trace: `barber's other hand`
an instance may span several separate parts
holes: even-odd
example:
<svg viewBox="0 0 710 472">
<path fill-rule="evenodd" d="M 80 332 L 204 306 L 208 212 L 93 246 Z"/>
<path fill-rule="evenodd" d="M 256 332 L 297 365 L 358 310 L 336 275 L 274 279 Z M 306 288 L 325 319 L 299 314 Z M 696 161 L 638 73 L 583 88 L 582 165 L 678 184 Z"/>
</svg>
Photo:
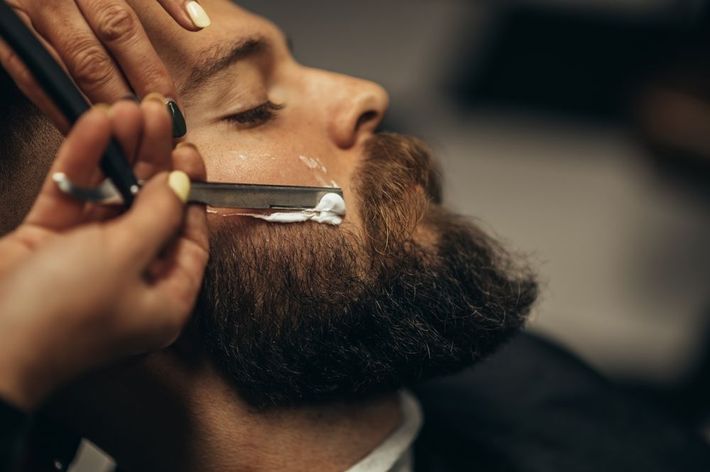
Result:
<svg viewBox="0 0 710 472">
<path fill-rule="evenodd" d="M 169 117 L 158 96 L 139 105 L 123 100 L 112 108 L 95 108 L 82 117 L 63 144 L 42 190 L 25 222 L 14 232 L 0 240 L 0 396 L 27 410 L 31 410 L 57 387 L 83 372 L 120 358 L 163 348 L 175 340 L 188 320 L 194 305 L 208 257 L 208 241 L 204 208 L 184 206 L 190 182 L 185 172 L 164 172 L 174 164 L 196 178 L 204 178 L 204 167 L 195 146 L 183 145 L 172 151 Z M 131 209 L 117 216 L 79 202 L 61 193 L 51 179 L 54 172 L 63 172 L 80 185 L 95 185 L 100 178 L 98 163 L 112 133 L 118 138 L 127 154 L 136 158 L 134 169 L 139 178 L 148 180 Z"/>
<path fill-rule="evenodd" d="M 65 68 L 92 103 L 112 103 L 121 98 L 134 93 L 142 97 L 152 91 L 177 101 L 175 86 L 169 74 L 150 41 L 134 9 L 124 0 L 7 0 L 53 55 Z M 41 90 L 26 68 L 5 43 L 0 40 L 0 62 L 24 93 L 43 111 L 49 116 L 61 132 L 66 133 L 69 124 Z M 197 31 L 209 25 L 210 19 L 198 2 L 191 0 L 141 0 L 160 3 L 166 12 L 182 27 L 188 30 Z"/>
</svg>

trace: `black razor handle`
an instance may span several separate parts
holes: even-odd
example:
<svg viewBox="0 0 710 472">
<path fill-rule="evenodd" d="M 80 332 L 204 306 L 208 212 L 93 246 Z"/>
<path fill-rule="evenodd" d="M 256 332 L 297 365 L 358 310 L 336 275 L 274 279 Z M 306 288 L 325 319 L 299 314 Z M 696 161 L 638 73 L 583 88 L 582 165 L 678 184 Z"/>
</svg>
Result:
<svg viewBox="0 0 710 472">
<path fill-rule="evenodd" d="M 72 80 L 28 28 L 17 14 L 4 0 L 0 0 L 0 35 L 23 62 L 44 91 L 72 125 L 76 122 L 83 113 L 90 109 L 90 105 Z M 112 138 L 103 156 L 100 165 L 103 172 L 113 183 L 122 196 L 126 206 L 130 206 L 140 186 L 118 143 Z"/>
</svg>

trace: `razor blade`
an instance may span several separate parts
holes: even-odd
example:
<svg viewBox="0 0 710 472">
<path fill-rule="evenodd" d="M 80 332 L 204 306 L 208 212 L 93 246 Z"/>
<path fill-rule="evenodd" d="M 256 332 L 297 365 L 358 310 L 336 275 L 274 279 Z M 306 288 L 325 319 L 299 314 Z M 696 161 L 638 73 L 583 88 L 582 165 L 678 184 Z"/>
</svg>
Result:
<svg viewBox="0 0 710 472">
<path fill-rule="evenodd" d="M 297 211 L 309 210 L 315 208 L 326 194 L 336 194 L 343 198 L 342 189 L 338 188 L 231 183 L 192 182 L 188 202 L 202 204 L 217 208 L 232 208 L 262 210 Z M 64 173 L 55 173 L 52 178 L 62 192 L 76 199 L 101 205 L 119 205 L 123 203 L 122 197 L 109 179 L 105 180 L 99 187 L 88 188 L 75 185 Z"/>
</svg>

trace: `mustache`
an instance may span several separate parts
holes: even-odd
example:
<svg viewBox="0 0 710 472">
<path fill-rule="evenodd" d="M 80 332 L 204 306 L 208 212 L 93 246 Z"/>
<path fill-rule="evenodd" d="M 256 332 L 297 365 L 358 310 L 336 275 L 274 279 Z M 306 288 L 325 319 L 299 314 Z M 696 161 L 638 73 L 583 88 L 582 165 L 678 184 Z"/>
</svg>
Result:
<svg viewBox="0 0 710 472">
<path fill-rule="evenodd" d="M 365 150 L 366 159 L 363 165 L 363 171 L 371 173 L 380 172 L 380 178 L 391 179 L 396 186 L 387 190 L 395 190 L 395 195 L 409 184 L 421 187 L 432 202 L 438 205 L 442 204 L 442 177 L 440 165 L 433 157 L 433 153 L 426 143 L 418 138 L 394 133 L 381 133 L 374 136 L 366 143 Z"/>
<path fill-rule="evenodd" d="M 392 133 L 382 133 L 374 136 L 366 143 L 364 160 L 353 176 L 353 182 L 359 196 L 359 209 L 362 216 L 363 229 L 367 240 L 373 252 L 381 255 L 386 254 L 410 240 L 420 224 L 434 208 L 439 208 L 442 201 L 441 174 L 429 148 L 420 139 Z"/>
<path fill-rule="evenodd" d="M 226 220 L 210 228 L 212 252 L 193 323 L 199 346 L 206 351 L 217 368 L 247 402 L 258 410 L 278 406 L 295 406 L 362 398 L 408 386 L 436 375 L 452 373 L 480 359 L 519 329 L 536 295 L 536 283 L 523 272 L 517 272 L 504 251 L 480 229 L 441 207 L 441 180 L 430 150 L 419 139 L 393 134 L 379 134 L 369 140 L 364 158 L 352 176 L 353 204 L 359 207 L 362 226 L 346 225 L 337 228 L 311 223 L 293 226 Z"/>
</svg>

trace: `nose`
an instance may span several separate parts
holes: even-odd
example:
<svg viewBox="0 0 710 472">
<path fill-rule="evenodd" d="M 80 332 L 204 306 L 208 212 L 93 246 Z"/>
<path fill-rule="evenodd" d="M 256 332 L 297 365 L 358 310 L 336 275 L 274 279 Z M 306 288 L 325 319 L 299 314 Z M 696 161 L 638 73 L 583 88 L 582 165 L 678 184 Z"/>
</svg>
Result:
<svg viewBox="0 0 710 472">
<path fill-rule="evenodd" d="M 373 82 L 352 77 L 322 71 L 318 71 L 321 75 L 319 82 L 321 87 L 322 96 L 327 103 L 327 127 L 329 136 L 340 149 L 349 149 L 356 145 L 365 138 L 372 134 L 382 121 L 389 105 L 389 96 L 384 88 Z"/>
</svg>

